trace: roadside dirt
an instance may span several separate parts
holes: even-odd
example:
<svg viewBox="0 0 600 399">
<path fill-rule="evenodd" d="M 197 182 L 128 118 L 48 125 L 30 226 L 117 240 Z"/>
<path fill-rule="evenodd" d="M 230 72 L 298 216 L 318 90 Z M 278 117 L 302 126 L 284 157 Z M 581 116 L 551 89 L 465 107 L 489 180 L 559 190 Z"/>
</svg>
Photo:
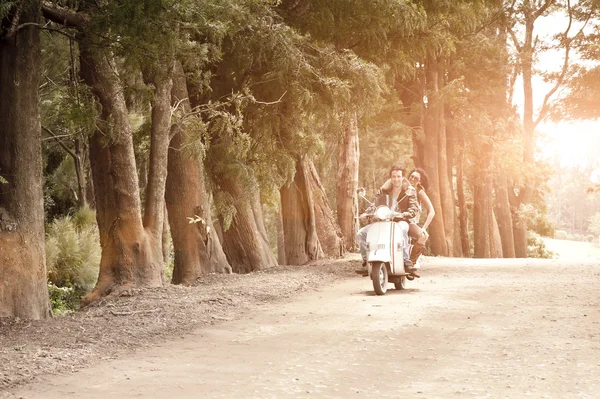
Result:
<svg viewBox="0 0 600 399">
<path fill-rule="evenodd" d="M 182 398 L 202 397 L 219 398 L 340 398 L 344 397 L 415 398 L 597 398 L 600 387 L 600 311 L 597 290 L 600 280 L 597 261 L 470 259 L 427 258 L 422 278 L 409 283 L 409 289 L 402 291 L 389 290 L 385 296 L 375 296 L 369 280 L 353 274 L 359 260 L 344 260 L 303 267 L 281 267 L 245 276 L 210 276 L 193 288 L 172 287 L 144 292 L 66 317 L 44 322 L 18 322 L 0 325 L 0 370 L 5 398 L 103 398 L 107 397 Z"/>
</svg>

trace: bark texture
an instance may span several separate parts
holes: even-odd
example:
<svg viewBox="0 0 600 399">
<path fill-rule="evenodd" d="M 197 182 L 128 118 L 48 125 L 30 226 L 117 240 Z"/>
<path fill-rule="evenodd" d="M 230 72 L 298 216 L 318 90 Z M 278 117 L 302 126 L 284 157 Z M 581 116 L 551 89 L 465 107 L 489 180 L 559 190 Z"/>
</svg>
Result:
<svg viewBox="0 0 600 399">
<path fill-rule="evenodd" d="M 288 265 L 285 250 L 285 240 L 283 228 L 283 220 L 281 206 L 281 200 L 280 205 L 277 214 L 276 226 L 277 232 L 277 239 L 278 261 L 279 265 Z"/>
<path fill-rule="evenodd" d="M 282 187 L 280 191 L 283 220 L 283 226 L 286 256 L 288 264 L 295 265 L 302 265 L 312 260 L 321 258 L 325 256 L 338 257 L 343 254 L 343 244 L 340 230 L 335 220 L 319 178 L 312 161 L 306 158 L 302 158 L 296 161 L 296 171 L 293 182 L 288 187 Z"/>
<path fill-rule="evenodd" d="M 450 253 L 450 249 L 446 235 L 444 211 L 442 206 L 441 185 L 445 184 L 440 176 L 440 151 L 442 151 L 439 139 L 440 120 L 443 116 L 443 107 L 441 102 L 436 97 L 439 91 L 438 82 L 438 74 L 437 61 L 435 56 L 430 55 L 427 60 L 426 66 L 427 94 L 428 101 L 425 120 L 425 137 L 424 156 L 423 163 L 429 175 L 429 185 L 428 194 L 434 207 L 436 214 L 430 226 L 430 247 L 433 254 L 441 256 L 448 256 Z M 446 162 L 441 167 L 444 171 L 443 177 L 446 177 Z"/>
<path fill-rule="evenodd" d="M 0 175 L 7 182 L 0 182 L 0 317 L 18 317 L 28 319 L 42 319 L 49 316 L 49 305 L 46 270 L 42 181 L 41 134 L 39 112 L 40 47 L 39 30 L 35 27 L 29 26 L 0 38 Z M 2 22 L 2 28 L 8 23 L 20 24 L 39 21 L 39 2 L 31 1 L 20 15 L 14 15 Z"/>
<path fill-rule="evenodd" d="M 441 216 L 444 220 L 444 234 L 446 242 L 447 251 L 446 256 L 454 256 L 459 255 L 459 249 L 455 248 L 454 244 L 455 234 L 455 223 L 456 219 L 455 204 L 452 183 L 452 168 L 449 155 L 449 150 L 446 125 L 444 100 L 438 95 L 435 101 L 436 115 L 438 127 L 437 131 L 438 139 L 438 160 L 439 186 L 440 197 L 442 212 Z M 438 80 L 438 91 L 443 89 L 445 84 L 445 58 L 439 57 L 437 64 L 438 72 L 437 76 Z"/>
<path fill-rule="evenodd" d="M 470 246 L 468 230 L 468 211 L 465 197 L 464 180 L 464 137 L 461 133 L 461 144 L 458 157 L 457 174 L 457 190 L 459 213 L 459 220 L 460 240 L 463 257 L 470 257 Z"/>
<path fill-rule="evenodd" d="M 498 223 L 498 227 L 501 240 L 503 257 L 508 258 L 515 258 L 515 253 L 512 218 L 508 194 L 508 180 L 503 176 L 496 179 L 495 188 L 495 208 L 494 208 Z"/>
<path fill-rule="evenodd" d="M 492 208 L 489 212 L 490 224 L 489 222 L 490 232 L 490 257 L 495 258 L 503 258 L 502 244 L 500 235 L 499 228 L 496 216 Z"/>
<path fill-rule="evenodd" d="M 187 140 L 185 122 L 182 120 L 172 126 L 173 137 L 168 152 L 168 170 L 166 194 L 166 198 L 175 256 L 172 283 L 189 285 L 194 283 L 200 275 L 211 273 L 231 273 L 231 269 L 224 252 L 212 219 L 210 199 L 205 186 L 204 167 L 197 155 L 184 151 Z M 172 105 L 177 107 L 177 113 L 181 116 L 188 115 L 191 110 L 183 69 L 178 62 L 175 67 L 172 95 Z M 190 223 L 190 218 L 198 218 L 195 223 Z"/>
<path fill-rule="evenodd" d="M 161 195 L 149 192 L 149 204 L 157 215 L 146 213 L 144 220 L 149 229 L 144 227 L 141 216 L 141 207 L 131 131 L 121 82 L 115 71 L 117 70 L 111 51 L 86 42 L 85 37 L 80 46 L 80 60 L 82 77 L 98 98 L 102 108 L 101 118 L 104 123 L 90 138 L 90 157 L 94 185 L 98 225 L 102 250 L 98 282 L 93 290 L 83 300 L 84 305 L 95 301 L 111 293 L 119 293 L 134 287 L 157 287 L 163 285 L 162 223 L 163 207 L 151 202 L 159 200 Z M 157 158 L 164 158 L 163 154 L 157 154 L 153 157 L 156 167 L 166 168 L 166 165 L 157 165 Z M 150 179 L 157 179 L 155 189 L 160 189 L 160 172 Z M 156 95 L 160 97 L 164 95 L 159 88 Z"/>
<path fill-rule="evenodd" d="M 349 249 L 357 249 L 356 234 L 359 227 L 356 211 L 358 207 L 358 198 L 357 193 L 358 185 L 359 147 L 358 126 L 355 112 L 351 117 L 342 140 L 339 147 L 337 191 L 337 218 L 342 234 L 345 247 Z"/>
<path fill-rule="evenodd" d="M 489 211 L 491 208 L 491 194 L 487 183 L 489 179 L 485 178 L 485 171 L 480 170 L 474 184 L 473 191 L 473 219 L 474 241 L 474 258 L 491 258 L 490 237 L 491 233 Z"/>
<path fill-rule="evenodd" d="M 254 176 L 249 175 L 250 184 L 244 184 L 240 178 L 222 178 L 219 182 L 220 187 L 233 198 L 235 211 L 232 223 L 223 233 L 223 248 L 234 273 L 244 273 L 264 269 L 277 265 L 277 261 L 271 248 L 266 230 L 259 196 L 258 185 Z"/>
</svg>

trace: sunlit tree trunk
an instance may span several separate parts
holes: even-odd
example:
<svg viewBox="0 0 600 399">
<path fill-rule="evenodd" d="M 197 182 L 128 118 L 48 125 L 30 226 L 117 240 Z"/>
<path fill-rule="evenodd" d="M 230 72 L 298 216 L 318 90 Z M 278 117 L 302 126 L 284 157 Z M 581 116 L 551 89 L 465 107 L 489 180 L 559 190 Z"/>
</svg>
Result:
<svg viewBox="0 0 600 399">
<path fill-rule="evenodd" d="M 245 273 L 268 268 L 277 265 L 277 261 L 270 245 L 265 227 L 263 214 L 259 196 L 258 185 L 252 172 L 248 171 L 250 184 L 243 184 L 240 178 L 221 178 L 218 183 L 222 189 L 231 196 L 236 211 L 230 226 L 223 231 L 223 248 L 234 273 Z"/>
<path fill-rule="evenodd" d="M 513 229 L 512 217 L 511 213 L 507 186 L 508 184 L 506 176 L 501 176 L 496 179 L 495 190 L 495 214 L 497 218 L 498 227 L 501 240 L 503 257 L 508 258 L 514 258 L 515 256 Z"/>
<path fill-rule="evenodd" d="M 287 260 L 285 246 L 285 239 L 283 225 L 282 208 L 281 203 L 281 199 L 277 214 L 276 226 L 277 232 L 277 239 L 278 261 L 279 265 L 287 265 Z"/>
<path fill-rule="evenodd" d="M 474 242 L 474 258 L 488 258 L 491 256 L 490 247 L 490 231 L 491 233 L 489 211 L 491 208 L 491 192 L 489 191 L 488 178 L 484 175 L 488 172 L 483 168 L 476 172 L 477 176 L 473 188 L 473 220 Z"/>
<path fill-rule="evenodd" d="M 185 126 L 181 123 L 174 123 L 172 127 L 172 137 L 168 153 L 168 171 L 166 193 L 166 201 L 169 212 L 169 218 L 175 258 L 172 283 L 189 285 L 194 283 L 201 274 L 214 273 L 231 273 L 231 268 L 224 253 L 211 216 L 211 205 L 205 183 L 203 163 L 198 159 L 198 155 L 186 151 L 186 144 L 189 139 L 186 135 Z M 175 66 L 171 101 L 177 115 L 189 114 L 191 110 L 185 76 L 181 65 L 178 61 Z"/>
<path fill-rule="evenodd" d="M 5 36 L 0 38 L 0 177 L 0 263 L 0 317 L 17 317 L 29 319 L 41 319 L 49 316 L 49 306 L 44 239 L 44 219 L 42 181 L 41 131 L 38 89 L 40 74 L 40 46 L 39 29 L 33 26 L 25 27 L 14 32 L 9 27 L 29 23 L 36 23 L 40 20 L 39 1 L 30 1 L 23 5 L 24 11 L 14 13 L 1 22 L 0 30 Z"/>
<path fill-rule="evenodd" d="M 419 79 L 415 79 L 409 82 L 402 81 L 402 89 L 400 89 L 400 96 L 402 107 L 403 120 L 405 124 L 411 128 L 412 143 L 413 147 L 413 153 L 412 157 L 415 167 L 424 167 L 424 143 L 423 130 L 424 122 L 423 118 L 424 114 L 423 109 L 423 95 L 424 91 L 423 84 L 424 80 L 422 77 Z"/>
<path fill-rule="evenodd" d="M 339 146 L 337 191 L 337 219 L 339 223 L 346 248 L 351 249 L 357 248 L 356 237 L 356 233 L 358 230 L 358 220 L 356 212 L 358 205 L 358 200 L 357 191 L 358 185 L 359 153 L 359 143 L 357 119 L 356 114 L 353 113 L 346 127 L 343 138 Z"/>
<path fill-rule="evenodd" d="M 335 220 L 314 165 L 310 159 L 303 157 L 296 162 L 296 172 L 293 182 L 288 186 L 280 188 L 286 258 L 289 264 L 302 265 L 312 260 L 321 258 L 325 256 L 338 257 L 342 255 L 344 249 L 340 230 Z"/>
<path fill-rule="evenodd" d="M 166 177 L 166 155 L 170 122 L 170 79 L 165 79 L 156 85 L 152 108 L 152 135 L 151 174 L 150 181 L 152 186 L 147 193 L 146 210 L 142 221 L 138 182 L 131 130 L 122 87 L 112 53 L 107 49 L 83 40 L 80 46 L 81 73 L 84 80 L 92 89 L 102 106 L 101 119 L 103 123 L 90 138 L 90 158 L 94 183 L 97 217 L 102 253 L 98 281 L 95 287 L 82 301 L 85 305 L 112 293 L 118 293 L 136 287 L 157 287 L 163 285 L 162 222 L 164 202 L 164 181 Z"/>
<path fill-rule="evenodd" d="M 459 213 L 459 219 L 460 241 L 463 257 L 470 257 L 470 246 L 468 230 L 468 212 L 465 194 L 463 170 L 464 166 L 463 159 L 463 149 L 461 149 L 458 159 L 457 172 L 457 189 Z"/>
<path fill-rule="evenodd" d="M 439 131 L 441 122 L 440 120 L 443 116 L 443 103 L 436 98 L 439 94 L 438 81 L 438 67 L 436 57 L 431 54 L 427 59 L 426 68 L 427 92 L 427 107 L 425 121 L 425 136 L 424 157 L 423 161 L 425 169 L 429 175 L 429 185 L 428 194 L 433 204 L 436 214 L 430 226 L 430 246 L 434 255 L 448 256 L 450 252 L 446 235 L 444 211 L 442 204 L 441 186 L 446 183 L 447 176 L 446 172 L 446 163 L 440 168 L 440 157 L 441 148 Z M 443 178 L 440 174 L 440 170 L 443 170 Z"/>
<path fill-rule="evenodd" d="M 492 206 L 490 207 L 489 216 L 490 220 L 489 224 L 490 230 L 490 257 L 495 258 L 503 258 L 502 245 L 497 219 Z M 490 184 L 490 188 L 493 186 Z"/>
<path fill-rule="evenodd" d="M 444 230 L 447 249 L 447 256 L 452 256 L 459 255 L 460 248 L 456 249 L 454 246 L 456 217 L 454 196 L 452 182 L 452 168 L 450 152 L 452 148 L 449 144 L 446 126 L 446 116 L 444 102 L 438 95 L 436 107 L 441 108 L 438 112 L 438 168 L 441 206 L 443 210 L 441 215 L 444 220 Z M 438 91 L 443 90 L 445 83 L 446 64 L 444 57 L 440 57 L 437 62 L 438 72 L 437 76 L 438 80 Z"/>
</svg>

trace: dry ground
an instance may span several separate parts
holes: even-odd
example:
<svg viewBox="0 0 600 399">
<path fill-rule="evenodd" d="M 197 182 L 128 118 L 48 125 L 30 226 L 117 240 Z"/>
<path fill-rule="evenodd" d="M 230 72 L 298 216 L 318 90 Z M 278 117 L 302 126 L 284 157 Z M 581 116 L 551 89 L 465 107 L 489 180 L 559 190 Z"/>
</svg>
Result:
<svg viewBox="0 0 600 399">
<path fill-rule="evenodd" d="M 10 320 L 0 318 L 0 392 L 14 385 L 26 383 L 41 375 L 72 372 L 95 363 L 155 344 L 183 337 L 194 329 L 236 319 L 253 309 L 269 302 L 284 300 L 299 293 L 333 282 L 340 278 L 353 277 L 357 261 L 342 260 L 317 262 L 309 266 L 297 267 L 279 267 L 246 275 L 208 275 L 192 287 L 170 286 L 160 289 L 138 291 L 132 297 L 120 297 L 74 313 L 44 321 Z"/>
<path fill-rule="evenodd" d="M 42 322 L 5 321 L 0 324 L 0 387 L 9 398 L 100 398 L 111 397 L 178 398 L 215 397 L 234 398 L 401 398 L 600 398 L 600 301 L 597 293 L 600 277 L 597 259 L 571 257 L 554 260 L 457 259 L 427 258 L 422 279 L 410 282 L 408 291 L 391 290 L 383 297 L 374 296 L 369 280 L 352 273 L 359 261 L 348 259 L 302 267 L 279 267 L 251 275 L 208 276 L 193 288 L 173 287 L 136 293 L 69 316 Z"/>
</svg>

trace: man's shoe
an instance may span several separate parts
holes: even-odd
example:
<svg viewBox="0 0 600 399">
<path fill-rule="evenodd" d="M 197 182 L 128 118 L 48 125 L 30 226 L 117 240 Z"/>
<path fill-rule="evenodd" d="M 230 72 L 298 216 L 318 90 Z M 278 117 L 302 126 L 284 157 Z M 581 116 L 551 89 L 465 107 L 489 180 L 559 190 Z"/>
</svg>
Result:
<svg viewBox="0 0 600 399">
<path fill-rule="evenodd" d="M 365 260 L 363 260 L 362 265 L 363 268 L 366 268 L 367 266 L 367 261 Z"/>
</svg>

